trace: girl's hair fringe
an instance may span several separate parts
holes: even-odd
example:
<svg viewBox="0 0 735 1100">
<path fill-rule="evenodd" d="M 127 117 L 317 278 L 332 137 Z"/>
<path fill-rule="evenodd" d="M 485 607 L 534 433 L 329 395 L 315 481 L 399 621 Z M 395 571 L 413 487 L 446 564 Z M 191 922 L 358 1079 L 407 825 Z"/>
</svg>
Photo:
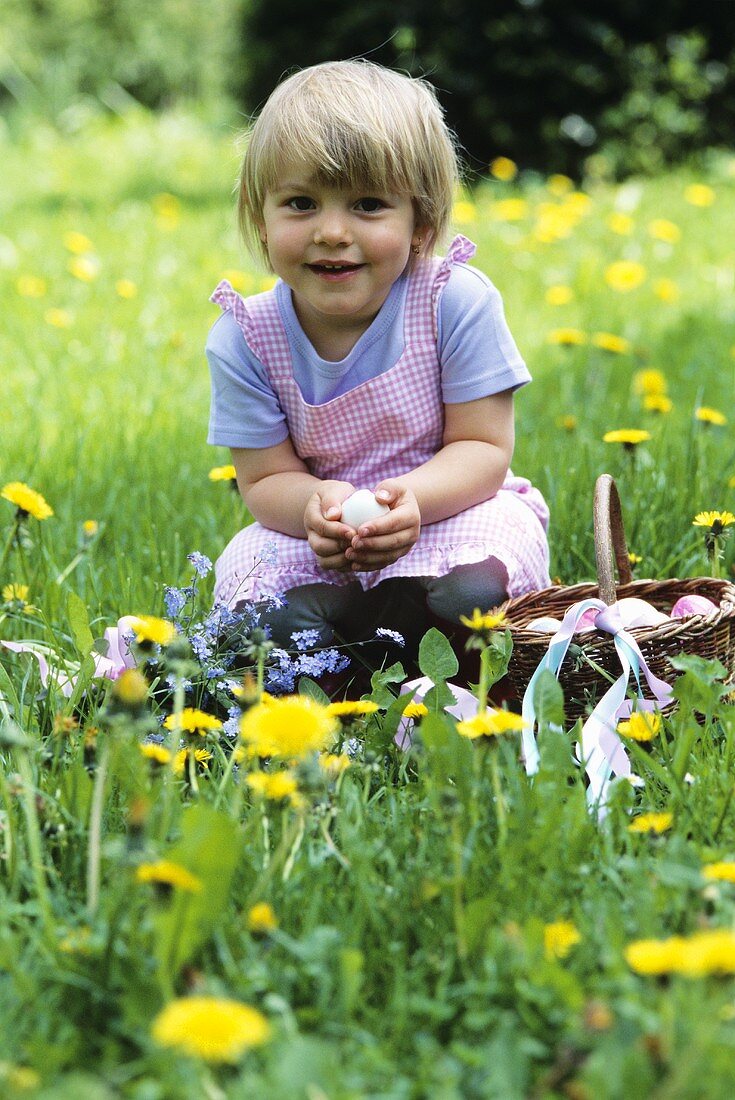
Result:
<svg viewBox="0 0 735 1100">
<path fill-rule="evenodd" d="M 455 189 L 460 177 L 457 141 L 446 125 L 435 91 L 426 81 L 401 74 L 364 59 L 323 63 L 293 74 L 276 87 L 244 139 L 246 144 L 239 181 L 238 213 L 241 231 L 250 251 L 267 262 L 267 252 L 259 233 L 266 193 L 275 188 L 285 165 L 302 167 L 318 183 L 379 194 L 389 192 L 411 195 L 417 224 L 425 234 L 422 255 L 428 256 L 447 231 Z"/>
</svg>

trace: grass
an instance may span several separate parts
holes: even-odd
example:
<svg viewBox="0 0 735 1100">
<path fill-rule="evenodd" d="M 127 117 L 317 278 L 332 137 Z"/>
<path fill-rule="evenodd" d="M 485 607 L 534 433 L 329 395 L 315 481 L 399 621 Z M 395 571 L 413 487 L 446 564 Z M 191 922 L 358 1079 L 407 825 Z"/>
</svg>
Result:
<svg viewBox="0 0 735 1100">
<path fill-rule="evenodd" d="M 99 121 L 65 139 L 36 125 L 0 136 L 4 183 L 0 198 L 0 357 L 4 370 L 1 484 L 22 480 L 44 494 L 56 515 L 28 523 L 25 544 L 11 548 L 0 582 L 28 584 L 33 614 L 5 601 L 0 637 L 39 639 L 82 667 L 74 696 L 43 689 L 32 659 L 3 652 L 0 674 L 3 767 L 0 782 L 0 1020 L 7 1041 L 0 1074 L 5 1096 L 162 1098 L 217 1097 L 320 1098 L 725 1097 L 735 1071 L 732 961 L 725 948 L 693 977 L 640 975 L 625 960 L 631 941 L 733 927 L 735 885 L 703 877 L 703 865 L 735 858 L 732 763 L 735 715 L 715 667 L 695 664 L 678 681 L 681 705 L 649 752 L 632 749 L 643 788 L 618 787 L 603 825 L 591 819 L 567 734 L 541 729 L 542 768 L 532 782 L 523 774 L 512 734 L 492 746 L 466 742 L 436 704 L 407 757 L 393 747 L 390 684 L 377 677 L 371 696 L 382 708 L 341 732 L 363 746 L 342 777 L 328 776 L 307 756 L 297 768 L 303 804 L 259 801 L 232 772 L 217 737 L 194 735 L 213 757 L 178 776 L 143 759 L 136 742 L 157 727 L 150 714 L 181 713 L 182 692 L 167 688 L 200 671 L 183 649 L 144 666 L 153 685 L 146 706 L 90 681 L 90 643 L 123 614 L 162 613 L 164 586 L 188 584 L 193 549 L 214 557 L 247 517 L 235 495 L 206 475 L 229 456 L 206 446 L 208 378 L 201 348 L 217 310 L 206 297 L 226 271 L 254 290 L 265 278 L 241 255 L 230 199 L 237 163 L 231 135 L 209 131 L 187 118 L 137 116 L 117 124 Z M 616 475 L 639 576 L 697 576 L 708 568 L 695 511 L 735 508 L 735 452 L 730 425 L 707 427 L 693 415 L 700 405 L 730 412 L 735 366 L 731 226 L 735 212 L 733 162 L 715 155 L 702 175 L 689 170 L 617 187 L 590 181 L 587 203 L 555 195 L 543 179 L 487 183 L 459 212 L 459 228 L 479 243 L 478 263 L 500 286 L 513 332 L 536 380 L 519 398 L 515 471 L 533 478 L 552 505 L 552 571 L 570 584 L 594 576 L 590 493 L 603 469 Z M 229 1065 L 190 1057 L 153 1041 L 150 1023 L 173 997 L 202 992 L 251 1004 L 271 1021 L 272 1040 Z M 202 890 L 152 888 L 135 878 L 138 866 L 166 857 L 196 876 Z M 673 411 L 647 414 L 634 382 L 643 368 L 663 372 Z M 644 265 L 642 285 L 625 293 L 610 289 L 604 271 L 621 258 Z M 632 453 L 601 438 L 614 428 L 646 428 L 652 437 Z M 451 658 L 434 635 L 423 650 L 425 670 L 450 678 Z M 674 815 L 664 833 L 630 833 L 631 816 L 656 811 Z M 84 234 L 93 266 L 73 272 L 69 233 Z M 257 902 L 271 904 L 278 927 L 258 934 L 248 924 Z M 599 331 L 627 338 L 630 352 L 605 353 L 589 341 Z M 692 181 L 711 185 L 717 200 L 704 209 L 684 198 Z M 674 245 L 652 238 L 649 223 L 665 217 L 681 230 Z M 585 334 L 580 347 L 557 347 L 548 334 L 565 326 Z M 554 952 L 550 937 L 559 921 L 579 938 Z M 632 218 L 630 234 L 614 233 L 607 222 L 614 210 Z M 512 195 L 528 204 L 517 222 L 497 202 Z M 661 278 L 676 284 L 678 298 L 663 302 L 654 289 Z M 546 302 L 549 287 L 571 287 L 568 305 Z M 224 695 L 199 684 L 197 698 L 223 707 Z M 0 500 L 3 541 L 13 522 L 12 505 Z M 209 581 L 203 581 L 196 611 L 205 614 Z M 100 524 L 96 537 L 83 537 L 86 519 Z"/>
</svg>

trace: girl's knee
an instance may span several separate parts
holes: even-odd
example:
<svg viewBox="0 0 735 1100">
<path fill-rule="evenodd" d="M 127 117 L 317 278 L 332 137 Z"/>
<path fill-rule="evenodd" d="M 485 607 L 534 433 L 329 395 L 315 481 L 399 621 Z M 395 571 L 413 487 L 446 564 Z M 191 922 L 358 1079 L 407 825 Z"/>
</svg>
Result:
<svg viewBox="0 0 735 1100">
<path fill-rule="evenodd" d="M 507 600 L 508 590 L 508 576 L 506 566 L 496 558 L 488 558 L 481 562 L 458 566 L 442 577 L 432 579 L 427 586 L 427 604 L 434 614 L 445 620 L 456 622 L 461 615 L 470 616 L 476 607 L 485 612 Z"/>
</svg>

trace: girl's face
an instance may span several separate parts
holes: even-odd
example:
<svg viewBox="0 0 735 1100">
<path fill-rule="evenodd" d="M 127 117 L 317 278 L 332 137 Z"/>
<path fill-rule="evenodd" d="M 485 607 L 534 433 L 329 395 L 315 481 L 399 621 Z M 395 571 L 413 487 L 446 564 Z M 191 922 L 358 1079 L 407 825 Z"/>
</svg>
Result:
<svg viewBox="0 0 735 1100">
<path fill-rule="evenodd" d="M 266 193 L 260 230 L 274 271 L 292 290 L 294 306 L 305 332 L 317 349 L 329 346 L 330 337 L 338 341 L 353 334 L 356 340 L 377 315 L 393 284 L 407 266 L 412 246 L 418 244 L 420 231 L 415 225 L 413 205 L 409 195 L 352 191 L 315 183 L 302 169 L 286 169 L 274 190 Z"/>
</svg>

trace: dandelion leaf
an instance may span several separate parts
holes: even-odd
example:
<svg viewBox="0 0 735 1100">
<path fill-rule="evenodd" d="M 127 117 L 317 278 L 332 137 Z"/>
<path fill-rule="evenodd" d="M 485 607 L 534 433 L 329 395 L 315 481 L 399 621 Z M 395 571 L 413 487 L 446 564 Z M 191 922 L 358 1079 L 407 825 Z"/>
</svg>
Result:
<svg viewBox="0 0 735 1100">
<path fill-rule="evenodd" d="M 236 821 L 206 805 L 197 805 L 187 810 L 183 818 L 181 839 L 166 853 L 166 858 L 184 867 L 201 881 L 201 890 L 195 893 L 175 888 L 168 899 L 161 903 L 156 920 L 157 929 L 156 946 L 159 968 L 166 981 L 172 983 L 183 966 L 190 960 L 220 922 L 228 899 L 239 850 Z"/>
<path fill-rule="evenodd" d="M 540 728 L 561 728 L 564 723 L 564 698 L 563 691 L 558 681 L 552 672 L 547 669 L 542 671 L 534 687 L 533 696 L 533 702 L 538 722 Z"/>
<path fill-rule="evenodd" d="M 459 666 L 457 658 L 449 642 L 443 633 L 437 629 L 432 627 L 423 637 L 420 642 L 418 663 L 421 672 L 436 684 L 445 682 L 457 673 Z"/>
<path fill-rule="evenodd" d="M 72 635 L 77 649 L 82 659 L 90 654 L 94 645 L 94 638 L 90 629 L 88 613 L 86 606 L 80 597 L 75 592 L 69 591 L 67 598 L 67 615 Z"/>
</svg>

